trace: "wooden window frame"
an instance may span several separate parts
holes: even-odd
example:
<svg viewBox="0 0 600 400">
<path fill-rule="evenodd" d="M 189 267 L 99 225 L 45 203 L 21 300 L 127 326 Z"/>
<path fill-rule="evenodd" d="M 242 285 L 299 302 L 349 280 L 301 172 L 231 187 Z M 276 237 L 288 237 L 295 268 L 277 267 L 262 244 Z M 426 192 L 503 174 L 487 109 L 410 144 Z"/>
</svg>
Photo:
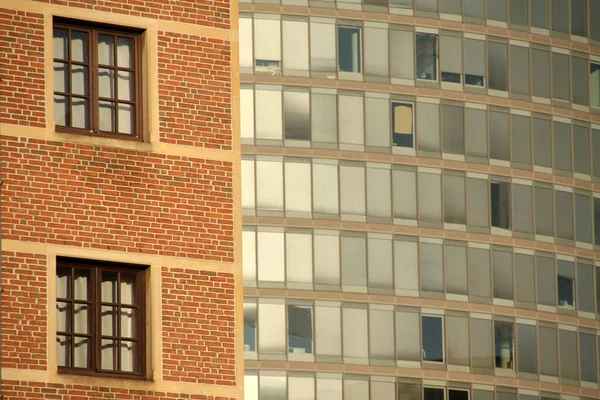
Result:
<svg viewBox="0 0 600 400">
<path fill-rule="evenodd" d="M 64 63 L 69 67 L 67 92 L 57 92 L 53 90 L 53 95 L 66 96 L 68 104 L 67 121 L 68 125 L 61 125 L 55 124 L 55 130 L 60 133 L 71 133 L 113 138 L 117 137 L 121 139 L 142 140 L 143 113 L 142 68 L 142 30 L 68 19 L 55 19 L 53 23 L 53 29 L 67 29 L 67 46 L 66 59 L 58 59 L 53 57 L 53 64 L 57 62 Z M 99 97 L 98 78 L 98 38 L 99 34 L 111 36 L 115 39 L 113 49 L 114 66 L 101 66 L 100 68 L 111 68 L 114 72 L 114 84 L 115 94 L 112 100 L 115 104 L 114 115 L 114 131 L 100 131 L 99 103 L 103 98 Z M 79 98 L 85 98 L 89 101 L 87 118 L 89 122 L 89 129 L 72 127 L 71 99 L 73 96 L 71 82 L 73 78 L 69 68 L 72 64 L 88 66 L 87 87 L 87 95 L 74 95 Z M 87 62 L 72 62 L 71 57 L 71 49 L 70 40 L 72 31 L 86 32 L 88 36 L 87 47 Z M 133 68 L 117 67 L 117 38 L 127 38 L 132 39 L 133 47 Z M 132 101 L 118 99 L 118 73 L 121 71 L 133 72 L 134 82 L 133 97 Z M 118 104 L 132 104 L 134 115 L 133 122 L 133 131 L 129 133 L 118 132 Z"/>
<path fill-rule="evenodd" d="M 71 348 L 70 355 L 71 365 L 74 364 L 75 356 L 73 350 L 75 337 L 88 337 L 90 341 L 89 346 L 89 367 L 85 368 L 69 366 L 58 366 L 58 373 L 74 374 L 79 375 L 141 379 L 146 379 L 146 332 L 145 328 L 146 318 L 145 303 L 146 299 L 145 292 L 145 271 L 147 267 L 138 265 L 66 258 L 57 258 L 57 276 L 59 269 L 70 270 L 70 298 L 62 298 L 56 297 L 56 301 L 70 303 L 71 314 L 70 318 L 71 332 L 59 332 L 56 327 L 56 336 L 70 336 L 71 340 L 70 344 Z M 136 288 L 134 305 L 127 305 L 127 307 L 137 309 L 137 318 L 135 322 L 136 338 L 127 338 L 127 341 L 137 341 L 137 358 L 133 361 L 137 368 L 135 372 L 103 370 L 101 366 L 101 343 L 103 338 L 114 339 L 117 343 L 117 349 L 119 349 L 121 336 L 111 337 L 102 334 L 101 327 L 101 320 L 102 306 L 106 304 L 111 305 L 117 308 L 117 335 L 120 324 L 120 292 L 119 288 L 117 304 L 110 304 L 101 301 L 101 286 L 102 280 L 101 275 L 103 271 L 116 272 L 125 272 L 136 275 L 135 281 Z M 90 304 L 89 334 L 78 334 L 74 332 L 74 304 Z M 89 287 L 90 297 L 87 301 L 74 299 L 74 274 L 77 269 L 90 271 Z M 120 350 L 115 361 L 120 365 Z M 120 274 L 117 281 L 120 282 Z"/>
</svg>

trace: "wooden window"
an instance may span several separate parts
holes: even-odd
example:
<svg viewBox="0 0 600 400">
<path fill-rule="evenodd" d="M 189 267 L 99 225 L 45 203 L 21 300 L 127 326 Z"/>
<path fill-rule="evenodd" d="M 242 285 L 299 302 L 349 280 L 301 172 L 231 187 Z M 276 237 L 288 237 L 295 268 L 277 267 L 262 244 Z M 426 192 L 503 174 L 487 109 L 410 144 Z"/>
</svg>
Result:
<svg viewBox="0 0 600 400">
<path fill-rule="evenodd" d="M 144 377 L 144 320 L 144 268 L 139 266 L 68 259 L 59 259 L 57 263 L 56 284 L 56 356 L 59 372 L 90 374 L 115 374 L 134 377 Z"/>
<path fill-rule="evenodd" d="M 141 137 L 141 68 L 140 33 L 132 31 L 119 31 L 87 24 L 55 23 L 53 32 L 54 98 L 54 113 L 56 130 L 60 132 L 85 133 L 100 136 L 112 136 L 118 135 L 135 138 Z"/>
</svg>

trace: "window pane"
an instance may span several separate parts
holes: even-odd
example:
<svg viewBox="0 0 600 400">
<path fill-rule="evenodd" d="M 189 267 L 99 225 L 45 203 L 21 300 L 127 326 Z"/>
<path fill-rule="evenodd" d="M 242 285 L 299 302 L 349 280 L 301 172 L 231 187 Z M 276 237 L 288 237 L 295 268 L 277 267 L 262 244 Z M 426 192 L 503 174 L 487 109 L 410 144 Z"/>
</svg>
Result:
<svg viewBox="0 0 600 400">
<path fill-rule="evenodd" d="M 417 136 L 419 145 L 418 146 L 419 151 L 434 153 L 440 153 L 440 132 L 439 109 L 439 105 L 421 102 L 417 104 Z"/>
<path fill-rule="evenodd" d="M 493 272 L 493 276 L 494 298 L 504 299 L 509 300 L 513 300 L 513 278 L 512 257 L 512 253 L 506 251 L 492 250 Z"/>
<path fill-rule="evenodd" d="M 489 220 L 488 181 L 483 179 L 467 178 L 468 188 L 468 221 L 469 229 L 489 229 Z"/>
<path fill-rule="evenodd" d="M 559 33 L 568 34 L 568 0 L 552 0 L 551 6 L 552 12 L 552 31 Z"/>
<path fill-rule="evenodd" d="M 281 27 L 279 19 L 266 19 L 255 15 L 254 24 L 254 32 L 255 72 L 260 73 L 279 74 L 281 65 Z"/>
<path fill-rule="evenodd" d="M 391 78 L 411 79 L 410 80 L 414 79 L 414 33 L 411 31 L 406 31 L 394 29 L 390 29 L 390 54 Z M 393 7 L 395 0 L 391 0 L 390 7 Z M 411 5 L 410 8 L 412 8 L 412 1 L 409 0 Z"/>
<path fill-rule="evenodd" d="M 309 64 L 309 45 L 308 22 L 303 21 L 283 20 L 283 66 L 285 75 L 304 76 L 308 76 Z M 241 41 L 240 48 L 241 50 Z"/>
<path fill-rule="evenodd" d="M 484 0 L 464 0 L 464 16 L 467 17 L 482 19 L 484 18 Z"/>
<path fill-rule="evenodd" d="M 577 125 L 573 125 L 574 145 L 574 172 L 587 175 L 590 175 L 590 137 L 589 128 Z"/>
<path fill-rule="evenodd" d="M 597 382 L 596 354 L 598 354 L 596 350 L 596 335 L 582 332 L 579 332 L 580 358 L 581 380 L 591 382 Z"/>
<path fill-rule="evenodd" d="M 563 379 L 578 380 L 577 346 L 577 333 L 572 331 L 561 330 L 559 335 L 560 341 L 560 364 L 561 378 Z"/>
<path fill-rule="evenodd" d="M 490 182 L 490 196 L 491 218 L 491 226 L 506 229 L 510 229 L 510 184 L 506 182 Z"/>
<path fill-rule="evenodd" d="M 509 114 L 504 112 L 490 111 L 489 114 L 490 136 L 490 158 L 499 160 L 510 161 L 509 132 Z"/>
<path fill-rule="evenodd" d="M 596 0 L 590 0 L 590 20 L 594 20 L 600 13 L 600 3 Z M 595 22 L 590 25 L 590 35 L 591 39 L 596 40 L 600 40 L 600 27 Z"/>
<path fill-rule="evenodd" d="M 256 234 L 254 230 L 249 230 L 249 228 L 244 228 L 242 236 L 243 262 L 243 271 L 244 287 L 255 287 L 256 285 Z"/>
<path fill-rule="evenodd" d="M 388 58 L 388 29 L 372 28 L 365 28 L 365 73 L 367 77 L 371 77 L 378 81 L 385 81 L 386 83 L 389 81 Z M 387 1 L 383 1 L 386 13 L 387 11 Z"/>
<path fill-rule="evenodd" d="M 342 289 L 346 291 L 351 291 L 366 292 L 367 280 L 366 251 L 366 238 L 351 236 L 349 232 L 348 234 L 342 236 Z"/>
<path fill-rule="evenodd" d="M 332 378 L 325 378 L 317 377 L 317 400 L 342 400 L 342 380 L 340 375 L 340 379 Z"/>
<path fill-rule="evenodd" d="M 438 362 L 444 362 L 443 339 L 443 319 L 440 317 L 422 315 L 422 329 L 423 357 L 423 361 Z"/>
<path fill-rule="evenodd" d="M 554 270 L 554 260 L 548 257 L 536 256 L 537 293 L 538 299 L 538 303 L 541 304 L 551 306 L 556 306 L 556 276 Z"/>
<path fill-rule="evenodd" d="M 364 107 L 362 93 L 360 96 L 340 95 L 338 99 L 339 110 L 339 125 L 340 135 L 339 140 L 341 144 L 364 145 Z"/>
<path fill-rule="evenodd" d="M 576 219 L 576 240 L 579 242 L 590 243 L 592 242 L 591 211 L 591 197 L 587 195 L 577 194 L 575 195 Z"/>
<path fill-rule="evenodd" d="M 556 214 L 556 231 L 558 238 L 573 240 L 573 214 L 572 193 L 555 190 Z"/>
<path fill-rule="evenodd" d="M 419 326 L 419 313 L 418 309 L 406 308 L 397 308 L 396 315 L 396 356 L 398 360 L 407 361 L 421 361 L 421 352 Z"/>
<path fill-rule="evenodd" d="M 396 290 L 408 290 L 415 291 L 419 290 L 418 270 L 417 245 L 417 241 L 408 241 L 396 239 L 394 242 L 394 251 L 395 285 Z"/>
<path fill-rule="evenodd" d="M 253 21 L 251 17 L 240 15 L 239 22 L 239 61 L 241 70 L 247 72 L 252 73 L 253 63 L 253 44 L 252 23 Z"/>
<path fill-rule="evenodd" d="M 530 0 L 531 14 L 531 26 L 536 28 L 543 29 L 549 29 L 548 23 L 549 17 L 549 9 L 548 0 Z"/>
<path fill-rule="evenodd" d="M 495 320 L 494 323 L 495 334 L 494 332 L 495 344 L 495 357 L 496 359 L 495 364 L 497 368 L 514 369 L 514 324 L 515 323 Z"/>
<path fill-rule="evenodd" d="M 382 382 L 371 380 L 371 399 L 390 400 L 395 400 L 396 396 L 395 391 L 396 391 L 395 382 Z"/>
<path fill-rule="evenodd" d="M 342 216 L 346 215 L 349 219 L 364 218 L 366 205 L 365 202 L 365 170 L 364 166 L 356 165 L 342 165 L 340 169 L 341 210 Z"/>
<path fill-rule="evenodd" d="M 337 217 L 338 213 L 338 165 L 333 165 L 321 164 L 313 163 L 313 196 L 314 212 L 316 213 L 334 215 Z"/>
<path fill-rule="evenodd" d="M 378 147 L 372 151 L 382 151 L 389 152 L 390 142 L 390 122 L 389 101 L 387 98 L 379 98 L 371 97 L 371 93 L 367 93 L 365 100 L 366 130 L 366 146 Z"/>
<path fill-rule="evenodd" d="M 573 103 L 584 105 L 588 106 L 588 63 L 587 59 L 576 57 L 572 57 L 572 74 L 571 78 L 573 83 Z M 579 1 L 577 0 L 572 0 L 572 2 Z M 583 0 L 584 4 L 585 6 L 585 0 Z"/>
<path fill-rule="evenodd" d="M 486 110 L 476 109 L 467 107 L 466 110 L 465 126 L 466 146 L 466 153 L 467 157 L 476 157 L 484 159 L 487 164 L 488 153 L 487 132 L 487 114 Z"/>
<path fill-rule="evenodd" d="M 333 94 L 329 94 L 313 93 L 311 97 L 311 109 L 312 137 L 313 143 L 320 143 L 337 144 L 338 139 L 337 134 L 337 105 L 336 96 Z"/>
<path fill-rule="evenodd" d="M 467 313 L 456 314 L 446 316 L 447 339 L 446 340 L 448 351 L 448 363 L 454 365 L 469 366 L 469 319 Z"/>
<path fill-rule="evenodd" d="M 571 125 L 569 124 L 554 121 L 554 145 L 555 149 L 560 149 L 560 151 L 555 151 L 554 156 L 554 164 L 556 169 L 561 171 L 568 172 L 572 171 L 571 162 Z"/>
<path fill-rule="evenodd" d="M 522 233 L 529 234 L 533 234 L 533 221 L 532 198 L 532 186 L 513 184 L 512 188 L 513 190 L 514 218 L 514 231 Z"/>
<path fill-rule="evenodd" d="M 571 34 L 584 37 L 587 37 L 587 0 L 571 0 Z"/>
<path fill-rule="evenodd" d="M 535 201 L 536 223 L 536 234 L 554 237 L 554 226 L 553 199 L 552 190 L 547 188 L 535 187 Z"/>
<path fill-rule="evenodd" d="M 465 190 L 465 176 L 443 175 L 444 187 L 444 222 L 449 223 L 465 225 L 466 223 L 465 198 L 466 195 Z"/>
<path fill-rule="evenodd" d="M 419 219 L 421 224 L 440 225 L 442 216 L 441 215 L 441 176 L 438 174 L 423 173 L 419 172 L 418 175 L 419 180 L 418 185 L 419 213 Z"/>
<path fill-rule="evenodd" d="M 258 243 L 258 280 L 261 282 L 275 283 L 279 286 L 283 286 L 285 276 L 284 261 L 284 236 L 282 231 L 274 231 L 281 228 L 271 228 L 273 231 L 262 231 L 259 229 L 257 237 Z"/>
<path fill-rule="evenodd" d="M 440 49 L 441 63 L 442 81 L 454 83 L 462 83 L 462 78 L 461 80 L 463 70 L 462 67 L 462 38 L 453 36 L 442 35 L 440 38 Z M 449 1 L 440 3 L 443 5 L 458 5 L 457 9 L 454 10 L 442 11 L 450 14 L 461 15 L 461 0 L 454 0 L 453 4 Z"/>
<path fill-rule="evenodd" d="M 361 51 L 361 28 L 338 26 L 338 66 L 340 72 L 348 72 L 361 73 L 362 68 Z"/>
<path fill-rule="evenodd" d="M 284 99 L 285 139 L 302 140 L 310 141 L 309 103 L 309 92 L 291 91 L 284 91 Z"/>
<path fill-rule="evenodd" d="M 339 303 L 333 303 L 330 305 L 321 305 L 317 302 L 315 310 L 315 328 L 317 360 L 320 361 L 330 362 L 335 361 L 339 362 L 341 357 L 341 313 Z"/>
<path fill-rule="evenodd" d="M 467 295 L 467 251 L 466 247 L 446 244 L 444 248 L 444 264 L 446 272 L 446 292 L 452 294 Z"/>
<path fill-rule="evenodd" d="M 340 280 L 340 250 L 339 237 L 337 231 L 332 231 L 333 233 L 326 234 L 315 231 L 314 238 L 314 253 L 315 275 L 315 283 L 318 289 L 319 284 L 329 288 L 339 290 Z"/>
<path fill-rule="evenodd" d="M 489 88 L 495 90 L 506 91 L 508 90 L 507 83 L 507 45 L 503 43 L 492 42 L 488 42 L 488 60 L 489 82 Z M 489 8 L 490 3 L 505 3 L 502 1 L 494 1 L 492 2 L 488 1 L 488 6 Z M 488 8 L 488 19 L 490 14 L 490 9 Z"/>
<path fill-rule="evenodd" d="M 521 324 L 517 324 L 518 346 L 517 352 L 518 358 L 518 366 L 519 372 L 522 372 L 534 374 L 538 374 L 537 363 L 537 350 L 536 329 L 536 325 Z"/>
<path fill-rule="evenodd" d="M 530 117 L 512 114 L 511 116 L 512 122 L 512 162 L 531 166 L 532 163 L 531 152 L 532 151 L 530 123 L 531 121 Z"/>
<path fill-rule="evenodd" d="M 285 317 L 285 311 L 284 304 L 278 304 L 259 302 L 259 346 L 260 355 L 266 359 L 281 358 L 282 360 L 286 352 Z"/>
<path fill-rule="evenodd" d="M 315 400 L 315 387 L 314 376 L 307 377 L 289 376 L 288 379 L 288 400 Z"/>
<path fill-rule="evenodd" d="M 393 279 L 392 242 L 391 238 L 382 238 L 368 237 L 368 285 L 371 293 L 382 293 L 393 294 Z"/>
<path fill-rule="evenodd" d="M 531 49 L 532 61 L 532 71 L 536 71 L 532 76 L 532 94 L 537 97 L 550 98 L 550 52 L 537 49 Z"/>
<path fill-rule="evenodd" d="M 248 85 L 241 85 L 240 90 L 240 123 L 241 139 L 249 139 L 253 140 L 255 135 L 254 130 L 254 91 L 252 86 Z"/>
<path fill-rule="evenodd" d="M 461 155 L 464 154 L 464 108 L 462 107 L 455 106 L 444 104 L 442 107 L 442 116 L 443 148 L 443 153 L 457 154 Z"/>
<path fill-rule="evenodd" d="M 470 85 L 484 87 L 485 83 L 486 70 L 485 65 L 485 42 L 480 40 L 466 39 L 464 40 L 465 46 L 465 84 Z M 465 2 L 465 16 L 467 16 L 467 8 Z"/>
<path fill-rule="evenodd" d="M 391 203 L 391 171 L 388 164 L 380 164 L 377 168 L 373 167 L 367 168 L 367 214 L 370 220 L 374 222 L 390 222 L 392 216 Z"/>
<path fill-rule="evenodd" d="M 312 278 L 313 268 L 312 263 L 313 259 L 312 248 L 312 235 L 310 231 L 305 232 L 286 232 L 286 280 L 288 284 L 301 284 L 303 288 L 312 289 L 313 277 Z"/>
<path fill-rule="evenodd" d="M 528 10 L 528 0 L 510 0 L 510 21 L 511 25 L 520 25 L 525 27 L 529 25 Z"/>
<path fill-rule="evenodd" d="M 557 262 L 558 296 L 558 306 L 566 308 L 574 308 L 575 298 L 574 266 L 573 262 L 566 261 L 558 259 Z"/>
<path fill-rule="evenodd" d="M 283 212 L 283 164 L 280 160 L 274 159 L 267 160 L 257 160 L 256 164 L 257 172 L 257 206 L 258 210 L 262 210 L 268 212 Z"/>
<path fill-rule="evenodd" d="M 416 188 L 416 173 L 413 171 L 400 170 L 394 169 L 392 173 L 393 184 L 394 218 L 413 220 L 417 219 Z"/>
<path fill-rule="evenodd" d="M 344 363 L 355 364 L 367 364 L 369 359 L 368 348 L 368 322 L 367 309 L 359 308 L 351 308 L 345 305 L 343 309 L 343 341 Z"/>
<path fill-rule="evenodd" d="M 516 299 L 520 307 L 524 307 L 531 308 L 535 307 L 536 300 L 535 299 L 535 284 L 534 263 L 534 259 L 532 255 L 528 255 L 515 253 L 515 265 Z"/>
<path fill-rule="evenodd" d="M 417 11 L 422 11 L 426 12 L 435 13 L 437 14 L 438 10 L 438 5 L 437 1 L 433 0 L 416 0 L 416 7 L 415 7 Z"/>
<path fill-rule="evenodd" d="M 471 364 L 474 371 L 472 372 L 490 374 L 493 372 L 494 363 L 493 359 L 492 336 L 492 321 L 485 319 L 479 319 L 471 318 Z"/>
<path fill-rule="evenodd" d="M 594 287 L 593 266 L 590 264 L 579 262 L 577 264 L 577 290 L 578 310 L 586 312 L 594 313 Z"/>
<path fill-rule="evenodd" d="M 293 159 L 288 159 L 285 163 L 285 206 L 288 217 L 310 217 L 311 209 L 311 166 L 309 162 L 297 162 Z"/>
<path fill-rule="evenodd" d="M 487 18 L 493 20 L 499 21 L 503 21 L 503 22 L 507 21 L 506 6 L 506 0 L 487 0 Z"/>
<path fill-rule="evenodd" d="M 257 334 L 257 307 L 255 299 L 244 299 L 244 352 L 256 352 L 257 350 L 256 346 Z"/>
<path fill-rule="evenodd" d="M 419 255 L 421 284 L 421 291 L 442 293 L 444 292 L 443 275 L 442 252 L 442 248 L 441 244 L 425 243 L 421 242 L 419 247 L 420 251 Z"/>
<path fill-rule="evenodd" d="M 432 80 L 437 81 L 437 35 L 416 33 L 417 73 L 417 79 Z M 437 7 L 437 1 L 436 3 L 436 9 Z"/>
<path fill-rule="evenodd" d="M 469 261 L 470 283 L 470 291 L 471 301 L 479 301 L 491 298 L 491 279 L 489 250 L 469 247 Z"/>
<path fill-rule="evenodd" d="M 310 22 L 310 56 L 311 60 L 310 67 L 313 75 L 335 77 L 336 65 L 336 53 L 335 26 L 332 19 L 332 23 L 322 23 Z"/>
<path fill-rule="evenodd" d="M 371 364 L 376 365 L 388 365 L 393 366 L 395 358 L 394 351 L 394 312 L 392 308 L 388 310 L 371 309 L 369 318 L 370 330 L 370 354 Z"/>
<path fill-rule="evenodd" d="M 288 340 L 289 352 L 295 354 L 313 354 L 312 320 L 312 307 L 288 305 Z"/>
<path fill-rule="evenodd" d="M 414 148 L 414 141 L 413 104 L 409 103 L 391 102 L 392 112 L 392 138 L 394 146 L 410 148 Z"/>
<path fill-rule="evenodd" d="M 264 400 L 285 400 L 287 391 L 286 384 L 286 377 L 284 372 L 282 376 L 276 376 L 268 375 L 264 372 L 261 372 L 260 379 L 260 387 L 259 399 Z"/>
<path fill-rule="evenodd" d="M 556 328 L 541 326 L 539 328 L 539 347 L 544 350 L 540 352 L 540 373 L 543 375 L 558 376 L 558 370 L 557 339 L 557 332 Z"/>
<path fill-rule="evenodd" d="M 552 72 L 553 98 L 565 101 L 569 101 L 570 80 L 564 78 L 569 76 L 569 57 L 570 56 L 552 52 Z M 555 2 L 561 0 L 553 0 L 553 6 Z"/>
<path fill-rule="evenodd" d="M 360 380 L 348 379 L 347 376 L 344 380 L 344 400 L 369 400 L 369 384 L 368 380 Z"/>
<path fill-rule="evenodd" d="M 424 387 L 424 391 L 423 392 L 424 396 L 424 400 L 444 400 L 444 395 L 445 389 L 443 388 L 436 388 Z"/>
<path fill-rule="evenodd" d="M 264 90 L 257 87 L 255 97 L 256 138 L 261 139 L 282 140 L 282 103 L 280 87 L 273 86 L 273 90 Z"/>
<path fill-rule="evenodd" d="M 524 47 L 511 45 L 510 48 L 511 55 L 510 70 L 510 84 L 511 92 L 516 94 L 529 95 L 529 47 Z M 525 19 L 523 25 L 527 26 L 527 15 L 525 11 L 524 15 Z M 521 0 L 512 0 L 511 4 L 516 2 Z M 525 0 L 523 3 L 526 7 L 527 3 Z"/>
</svg>

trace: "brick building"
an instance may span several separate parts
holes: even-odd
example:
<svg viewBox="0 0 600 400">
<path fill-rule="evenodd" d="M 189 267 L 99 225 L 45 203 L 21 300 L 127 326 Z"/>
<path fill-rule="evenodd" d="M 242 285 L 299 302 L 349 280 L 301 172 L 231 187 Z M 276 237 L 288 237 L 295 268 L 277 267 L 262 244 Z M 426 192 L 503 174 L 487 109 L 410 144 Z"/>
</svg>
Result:
<svg viewBox="0 0 600 400">
<path fill-rule="evenodd" d="M 0 0 L 0 124 L 2 169 L 1 384 L 3 400 L 43 398 L 60 399 L 116 398 L 121 399 L 230 399 L 242 397 L 243 367 L 242 327 L 241 254 L 236 243 L 241 236 L 239 175 L 240 163 L 239 122 L 235 115 L 239 98 L 237 34 L 237 3 L 218 0 L 46 0 L 42 1 Z"/>
</svg>

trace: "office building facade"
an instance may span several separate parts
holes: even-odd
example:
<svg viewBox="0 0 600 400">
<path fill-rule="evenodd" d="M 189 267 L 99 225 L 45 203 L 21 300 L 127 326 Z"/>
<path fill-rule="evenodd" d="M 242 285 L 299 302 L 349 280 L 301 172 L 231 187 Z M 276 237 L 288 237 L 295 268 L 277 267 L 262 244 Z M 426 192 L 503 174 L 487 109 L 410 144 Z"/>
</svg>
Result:
<svg viewBox="0 0 600 400">
<path fill-rule="evenodd" d="M 245 399 L 444 400 L 481 400 L 590 399 L 599 397 L 600 334 L 600 1 L 594 0 L 313 0 L 258 0 L 240 2 L 240 110 L 242 153 Z"/>
<path fill-rule="evenodd" d="M 237 2 L 214 1 L 54 0 L 50 1 L 0 0 L 0 135 L 2 191 L 1 340 L 1 397 L 5 400 L 28 399 L 238 399 L 243 397 L 242 303 L 241 252 L 233 245 L 241 239 L 240 199 L 240 146 L 236 113 L 239 85 L 237 77 Z"/>
</svg>

